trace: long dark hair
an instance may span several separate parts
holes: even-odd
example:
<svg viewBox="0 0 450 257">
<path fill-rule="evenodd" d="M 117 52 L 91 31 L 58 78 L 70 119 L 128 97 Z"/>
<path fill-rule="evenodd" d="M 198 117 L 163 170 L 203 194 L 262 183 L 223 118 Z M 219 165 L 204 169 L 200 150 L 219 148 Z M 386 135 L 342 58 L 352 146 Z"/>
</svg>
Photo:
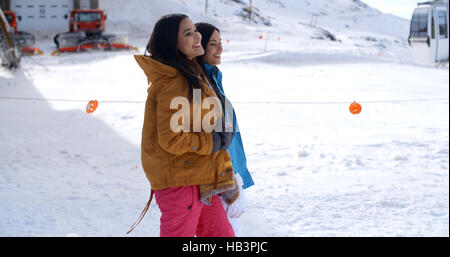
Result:
<svg viewBox="0 0 450 257">
<path fill-rule="evenodd" d="M 207 23 L 196 23 L 195 25 L 197 29 L 197 30 L 202 36 L 201 44 L 205 52 L 204 55 L 196 57 L 197 61 L 201 66 L 203 69 L 204 65 L 204 56 L 205 56 L 208 43 L 214 31 L 217 30 L 220 35 L 220 31 L 218 28 L 211 24 Z"/>
<path fill-rule="evenodd" d="M 182 20 L 189 17 L 187 15 L 181 14 L 169 14 L 160 18 L 155 25 L 151 36 L 146 48 L 146 52 L 150 53 L 150 57 L 162 63 L 170 66 L 176 69 L 184 75 L 189 85 L 189 99 L 192 100 L 193 89 L 202 89 L 207 80 L 202 68 L 200 67 L 195 58 L 192 61 L 186 58 L 186 56 L 177 49 L 178 34 L 179 26 Z"/>
</svg>

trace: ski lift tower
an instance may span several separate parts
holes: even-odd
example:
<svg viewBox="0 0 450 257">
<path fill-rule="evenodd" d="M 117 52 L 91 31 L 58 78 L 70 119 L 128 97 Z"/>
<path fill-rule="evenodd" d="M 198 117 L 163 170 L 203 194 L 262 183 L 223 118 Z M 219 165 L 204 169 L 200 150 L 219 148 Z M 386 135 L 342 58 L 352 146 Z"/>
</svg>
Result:
<svg viewBox="0 0 450 257">
<path fill-rule="evenodd" d="M 20 60 L 20 53 L 17 47 L 15 46 L 13 38 L 14 34 L 14 28 L 10 27 L 7 19 L 3 13 L 3 11 L 0 7 L 0 61 L 1 65 L 5 67 L 10 69 L 17 68 Z"/>
</svg>

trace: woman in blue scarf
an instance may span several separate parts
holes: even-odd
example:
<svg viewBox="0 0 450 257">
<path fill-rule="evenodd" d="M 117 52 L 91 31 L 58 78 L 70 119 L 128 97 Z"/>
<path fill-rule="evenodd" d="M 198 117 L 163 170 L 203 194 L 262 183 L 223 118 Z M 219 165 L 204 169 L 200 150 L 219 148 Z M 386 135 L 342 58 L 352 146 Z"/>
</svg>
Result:
<svg viewBox="0 0 450 257">
<path fill-rule="evenodd" d="M 238 217 L 239 218 L 245 210 L 245 197 L 242 189 L 245 189 L 255 184 L 247 168 L 246 159 L 240 132 L 238 126 L 235 112 L 230 103 L 226 97 L 222 84 L 222 73 L 217 67 L 221 62 L 222 47 L 219 29 L 212 25 L 207 23 L 196 23 L 197 30 L 202 36 L 201 44 L 205 51 L 204 55 L 197 57 L 197 61 L 203 68 L 216 94 L 221 100 L 227 123 L 233 124 L 234 135 L 231 144 L 228 149 L 231 158 L 235 176 L 240 188 L 240 196 L 236 202 L 228 206 L 223 200 L 222 202 L 232 225 L 236 236 L 241 236 L 241 231 Z"/>
</svg>

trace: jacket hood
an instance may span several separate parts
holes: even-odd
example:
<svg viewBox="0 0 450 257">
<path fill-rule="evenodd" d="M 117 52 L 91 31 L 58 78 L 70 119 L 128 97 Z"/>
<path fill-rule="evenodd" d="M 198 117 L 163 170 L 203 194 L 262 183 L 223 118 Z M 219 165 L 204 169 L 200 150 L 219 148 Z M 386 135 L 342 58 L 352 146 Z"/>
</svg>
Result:
<svg viewBox="0 0 450 257">
<path fill-rule="evenodd" d="M 168 78 L 176 77 L 179 72 L 178 71 L 178 70 L 170 66 L 164 64 L 155 60 L 148 56 L 142 55 L 134 55 L 134 57 L 137 62 L 144 72 L 148 79 L 149 84 L 153 83 L 157 80 L 165 77 Z"/>
</svg>

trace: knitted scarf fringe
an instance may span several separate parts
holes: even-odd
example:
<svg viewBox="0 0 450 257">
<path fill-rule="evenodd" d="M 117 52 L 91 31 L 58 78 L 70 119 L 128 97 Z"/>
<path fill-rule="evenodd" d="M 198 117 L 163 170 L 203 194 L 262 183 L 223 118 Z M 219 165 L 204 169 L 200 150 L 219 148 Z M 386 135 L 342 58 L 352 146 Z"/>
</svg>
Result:
<svg viewBox="0 0 450 257">
<path fill-rule="evenodd" d="M 205 204 L 209 206 L 211 206 L 211 197 L 217 194 L 233 190 L 236 188 L 236 183 L 234 179 L 233 180 L 222 182 L 217 184 L 216 188 L 214 190 L 214 184 L 211 184 L 199 185 L 200 193 L 200 200 Z M 234 194 L 232 198 L 237 198 L 236 194 Z M 234 201 L 236 199 L 233 199 L 233 203 Z M 237 194 L 239 193 L 238 191 Z"/>
</svg>

